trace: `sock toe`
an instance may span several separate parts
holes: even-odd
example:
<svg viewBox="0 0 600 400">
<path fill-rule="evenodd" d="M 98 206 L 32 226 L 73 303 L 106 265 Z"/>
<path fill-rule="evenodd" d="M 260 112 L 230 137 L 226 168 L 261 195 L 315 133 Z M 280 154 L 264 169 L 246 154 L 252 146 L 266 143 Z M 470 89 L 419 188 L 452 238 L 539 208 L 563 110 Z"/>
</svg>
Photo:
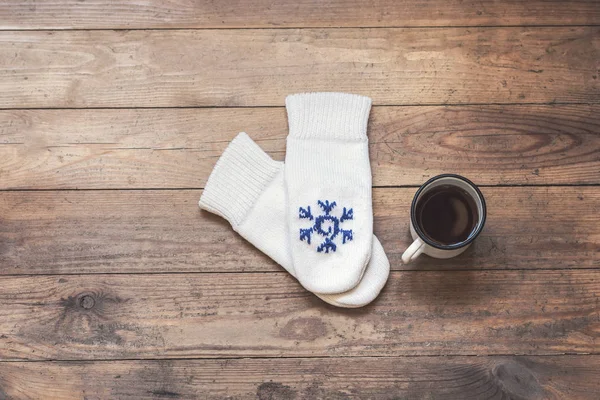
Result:
<svg viewBox="0 0 600 400">
<path fill-rule="evenodd" d="M 364 306 L 375 300 L 385 285 L 388 279 L 390 270 L 390 263 L 381 244 L 377 238 L 373 236 L 371 257 L 365 271 L 362 279 L 355 288 L 343 293 L 337 294 L 322 294 L 316 293 L 317 296 L 328 303 L 339 307 L 350 308 L 355 308 Z"/>
</svg>

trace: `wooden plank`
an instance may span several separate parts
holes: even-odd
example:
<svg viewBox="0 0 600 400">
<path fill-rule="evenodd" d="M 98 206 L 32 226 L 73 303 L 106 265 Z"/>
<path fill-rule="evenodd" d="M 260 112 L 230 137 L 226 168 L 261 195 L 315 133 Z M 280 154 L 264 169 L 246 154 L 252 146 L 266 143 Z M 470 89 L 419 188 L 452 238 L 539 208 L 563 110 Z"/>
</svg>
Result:
<svg viewBox="0 0 600 400">
<path fill-rule="evenodd" d="M 384 290 L 376 302 L 363 309 L 344 310 L 329 306 L 304 289 L 287 273 L 241 273 L 126 275 L 77 275 L 0 277 L 0 358 L 6 360 L 70 360 L 89 359 L 338 356 L 457 355 L 542 355 L 597 352 L 600 332 L 600 271 L 594 270 L 520 271 L 429 271 L 393 272 Z"/>
<path fill-rule="evenodd" d="M 501 1 L 485 0 L 481 1 L 439 0 L 434 1 L 382 0 L 361 1 L 331 0 L 326 2 L 310 0 L 300 1 L 281 1 L 253 0 L 232 2 L 184 0 L 175 1 L 153 0 L 134 3 L 126 1 L 88 0 L 84 2 L 75 0 L 64 0 L 49 2 L 33 2 L 22 0 L 7 0 L 0 5 L 0 29 L 72 29 L 209 28 L 287 27 L 430 26 L 525 25 L 563 25 L 600 24 L 600 7 L 595 0 L 555 1 Z"/>
<path fill-rule="evenodd" d="M 378 105 L 497 103 L 598 103 L 600 96 L 598 61 L 600 57 L 600 27 L 580 27 L 520 28 L 367 29 L 315 29 L 100 31 L 68 31 L 0 32 L 0 108 L 247 106 L 282 106 L 287 94 L 308 91 L 342 91 L 370 95 Z"/>
<path fill-rule="evenodd" d="M 280 267 L 236 234 L 226 221 L 196 207 L 201 191 L 62 191 L 58 192 L 0 192 L 0 274 L 26 274 L 182 272 L 237 272 L 282 271 Z M 408 231 L 410 203 L 416 189 L 375 189 L 374 194 L 374 228 L 395 270 L 418 269 L 448 270 L 596 268 L 600 267 L 600 187 L 487 187 L 482 189 L 488 204 L 488 218 L 485 230 L 465 254 L 451 260 L 438 260 L 424 256 L 409 265 L 402 265 L 401 256 L 411 241 Z"/>
<path fill-rule="evenodd" d="M 232 109 L 158 109 L 26 110 L 0 110 L 0 189 L 149 188 L 203 188 L 216 161 L 232 138 L 240 131 L 247 131 L 274 159 L 283 160 L 288 127 L 284 108 L 236 108 Z M 373 107 L 369 127 L 370 149 L 374 186 L 419 185 L 428 177 L 445 172 L 459 173 L 472 179 L 479 184 L 600 184 L 600 105 L 504 105 L 500 106 L 451 106 Z"/>
<path fill-rule="evenodd" d="M 355 398 L 366 399 L 393 398 L 462 400 L 467 399 L 596 399 L 600 386 L 597 376 L 600 371 L 600 358 L 596 356 L 570 356 L 522 357 L 430 357 L 348 358 L 188 360 L 101 362 L 13 362 L 0 364 L 0 380 L 5 398 L 37 399 L 49 397 L 56 400 L 121 398 L 234 399 L 338 399 Z"/>
</svg>

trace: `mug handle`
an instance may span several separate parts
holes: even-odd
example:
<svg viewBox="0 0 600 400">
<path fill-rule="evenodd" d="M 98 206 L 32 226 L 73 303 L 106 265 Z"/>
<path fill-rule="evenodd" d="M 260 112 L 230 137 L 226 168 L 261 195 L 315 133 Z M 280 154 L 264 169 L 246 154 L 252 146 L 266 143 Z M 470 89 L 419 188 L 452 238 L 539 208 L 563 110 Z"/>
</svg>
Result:
<svg viewBox="0 0 600 400">
<path fill-rule="evenodd" d="M 414 241 L 402 255 L 402 260 L 404 264 L 406 264 L 414 260 L 424 251 L 426 246 L 424 242 L 420 238 L 414 239 Z"/>
</svg>

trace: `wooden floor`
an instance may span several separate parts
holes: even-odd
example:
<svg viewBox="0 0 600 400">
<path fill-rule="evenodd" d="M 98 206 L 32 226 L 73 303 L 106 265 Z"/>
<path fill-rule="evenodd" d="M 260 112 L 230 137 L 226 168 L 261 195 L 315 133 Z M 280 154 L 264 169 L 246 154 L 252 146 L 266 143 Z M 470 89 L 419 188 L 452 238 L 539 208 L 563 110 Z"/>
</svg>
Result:
<svg viewBox="0 0 600 400">
<path fill-rule="evenodd" d="M 69 0 L 43 1 L 4 0 L 0 4 L 0 399 L 349 399 L 598 399 L 600 395 L 600 31 L 600 3 L 596 0 L 450 0 L 148 1 Z M 330 307 L 305 290 L 281 268 L 234 233 L 225 221 L 198 209 L 197 203 L 212 167 L 230 139 L 244 130 L 276 159 L 284 159 L 287 124 L 283 100 L 288 93 L 330 90 L 369 95 L 374 102 L 369 128 L 376 233 L 390 258 L 393 272 L 380 298 L 364 309 L 346 310 Z M 422 256 L 415 264 L 402 265 L 400 256 L 409 243 L 408 206 L 417 186 L 440 172 L 460 173 L 480 184 L 489 206 L 487 227 L 469 251 L 446 262 Z"/>
</svg>

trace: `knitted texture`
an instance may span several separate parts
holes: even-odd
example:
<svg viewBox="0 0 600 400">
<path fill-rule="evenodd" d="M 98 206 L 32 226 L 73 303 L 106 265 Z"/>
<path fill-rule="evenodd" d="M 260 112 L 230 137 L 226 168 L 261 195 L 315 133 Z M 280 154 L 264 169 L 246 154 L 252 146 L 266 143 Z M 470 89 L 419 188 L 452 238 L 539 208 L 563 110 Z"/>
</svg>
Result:
<svg viewBox="0 0 600 400">
<path fill-rule="evenodd" d="M 331 139 L 363 141 L 367 139 L 366 134 L 367 126 L 371 105 L 371 99 L 363 96 L 341 93 L 305 93 L 292 95 L 286 97 L 286 104 L 288 115 L 290 137 L 305 139 Z"/>
<path fill-rule="evenodd" d="M 208 180 L 200 202 L 201 207 L 228 220 L 235 229 L 244 219 L 256 202 L 257 198 L 261 195 L 277 174 L 282 170 L 281 163 L 273 160 L 256 145 L 245 133 L 241 133 L 231 142 L 217 162 Z M 254 147 L 254 151 L 248 151 L 247 147 L 251 147 L 248 139 Z"/>
<path fill-rule="evenodd" d="M 245 133 L 240 133 L 231 143 L 220 158 L 209 179 L 199 203 L 200 207 L 209 211 L 222 210 L 217 213 L 227 219 L 238 233 L 294 276 L 295 274 L 287 232 L 286 215 L 287 206 L 286 202 L 284 176 L 284 163 L 272 161 Z M 372 256 L 361 281 L 356 287 L 344 293 L 330 295 L 315 293 L 318 297 L 335 306 L 352 308 L 364 306 L 376 298 L 388 279 L 390 265 L 380 242 L 373 235 L 372 240 Z M 230 170 L 240 168 L 239 159 L 252 160 L 255 170 L 261 172 L 260 178 L 237 181 L 237 186 L 230 185 L 230 174 L 237 175 Z M 254 193 L 257 187 L 263 188 L 258 196 L 253 197 L 253 202 L 246 210 L 246 214 L 238 218 L 237 213 L 231 213 L 222 209 L 231 205 L 232 199 L 236 199 L 240 193 Z M 274 175 L 264 174 L 264 171 L 274 171 Z M 236 217 L 240 222 L 233 222 L 232 216 Z"/>
<path fill-rule="evenodd" d="M 351 289 L 358 284 L 371 255 L 372 241 L 372 183 L 366 131 L 371 102 L 368 97 L 339 93 L 309 93 L 289 96 L 286 101 L 290 131 L 287 141 L 285 180 L 289 208 L 287 213 L 288 229 L 294 267 L 298 279 L 303 286 L 312 292 L 325 293 L 340 293 Z"/>
</svg>

